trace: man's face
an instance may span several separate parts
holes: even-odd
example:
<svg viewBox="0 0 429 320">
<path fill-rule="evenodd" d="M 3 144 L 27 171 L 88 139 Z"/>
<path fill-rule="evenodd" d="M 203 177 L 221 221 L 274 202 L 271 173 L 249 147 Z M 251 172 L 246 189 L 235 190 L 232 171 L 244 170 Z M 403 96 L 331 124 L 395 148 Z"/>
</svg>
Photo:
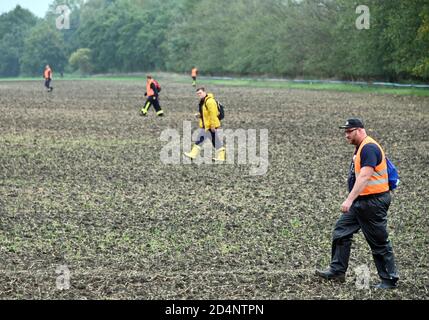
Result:
<svg viewBox="0 0 429 320">
<path fill-rule="evenodd" d="M 357 138 L 358 132 L 358 128 L 347 128 L 349 129 L 345 129 L 344 134 L 345 132 L 345 136 L 348 142 L 351 144 L 357 145 L 358 143 Z"/>
<path fill-rule="evenodd" d="M 204 91 L 200 90 L 197 91 L 197 96 L 201 99 L 205 97 L 206 93 Z"/>
</svg>

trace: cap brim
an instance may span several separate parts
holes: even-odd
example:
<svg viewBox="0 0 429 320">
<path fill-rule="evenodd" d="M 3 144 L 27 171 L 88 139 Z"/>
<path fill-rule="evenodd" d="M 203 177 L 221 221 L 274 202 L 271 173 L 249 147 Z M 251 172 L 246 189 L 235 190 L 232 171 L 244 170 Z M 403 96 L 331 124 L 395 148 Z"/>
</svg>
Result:
<svg viewBox="0 0 429 320">
<path fill-rule="evenodd" d="M 362 128 L 362 129 L 365 127 L 361 126 L 340 126 L 339 129 L 350 129 L 355 128 L 359 129 L 357 128 Z"/>
</svg>

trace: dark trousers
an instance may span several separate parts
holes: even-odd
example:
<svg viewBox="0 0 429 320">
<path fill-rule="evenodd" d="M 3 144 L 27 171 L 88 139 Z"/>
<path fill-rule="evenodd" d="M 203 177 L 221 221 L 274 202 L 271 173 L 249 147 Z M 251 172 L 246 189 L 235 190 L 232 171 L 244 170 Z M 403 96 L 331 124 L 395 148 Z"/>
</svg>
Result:
<svg viewBox="0 0 429 320">
<path fill-rule="evenodd" d="M 382 194 L 366 197 L 361 197 L 355 200 L 348 213 L 343 213 L 336 223 L 333 233 L 331 267 L 331 271 L 342 273 L 347 271 L 353 234 L 358 232 L 361 229 L 371 249 L 374 261 L 380 278 L 392 281 L 396 283 L 399 278 L 397 274 L 392 246 L 388 239 L 387 224 L 387 213 L 391 200 L 390 192 Z"/>
<path fill-rule="evenodd" d="M 151 97 L 148 97 L 145 103 L 145 105 L 142 110 L 145 113 L 147 113 L 151 105 L 153 105 L 155 109 L 156 112 L 158 113 L 162 110 L 159 103 L 158 97 L 154 96 L 149 96 Z"/>
<path fill-rule="evenodd" d="M 214 148 L 217 150 L 223 147 L 223 142 L 218 130 L 215 130 L 213 133 L 211 130 L 207 131 L 204 130 L 206 129 L 200 129 L 199 134 L 195 143 L 195 144 L 199 146 L 203 144 L 207 139 L 211 141 Z"/>
<path fill-rule="evenodd" d="M 50 87 L 51 79 L 45 79 L 45 87 L 48 89 L 52 88 Z"/>
</svg>

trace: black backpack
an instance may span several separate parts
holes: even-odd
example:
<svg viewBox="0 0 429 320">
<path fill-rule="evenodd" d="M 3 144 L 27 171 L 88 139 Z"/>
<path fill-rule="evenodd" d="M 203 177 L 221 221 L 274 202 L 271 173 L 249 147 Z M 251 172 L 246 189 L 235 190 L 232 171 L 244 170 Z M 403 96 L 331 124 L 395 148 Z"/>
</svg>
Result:
<svg viewBox="0 0 429 320">
<path fill-rule="evenodd" d="M 220 102 L 216 100 L 218 108 L 219 114 L 218 116 L 219 120 L 223 120 L 225 115 L 224 111 L 224 107 Z"/>
</svg>

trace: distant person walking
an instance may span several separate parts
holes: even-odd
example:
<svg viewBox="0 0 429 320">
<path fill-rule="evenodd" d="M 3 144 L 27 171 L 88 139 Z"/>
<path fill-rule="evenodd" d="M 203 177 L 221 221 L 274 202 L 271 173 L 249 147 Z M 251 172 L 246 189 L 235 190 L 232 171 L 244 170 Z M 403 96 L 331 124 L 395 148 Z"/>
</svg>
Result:
<svg viewBox="0 0 429 320">
<path fill-rule="evenodd" d="M 205 88 L 199 88 L 195 91 L 200 99 L 199 104 L 199 112 L 195 115 L 199 120 L 199 134 L 196 142 L 189 153 L 183 153 L 188 157 L 195 160 L 200 153 L 202 144 L 207 140 L 211 141 L 216 151 L 215 161 L 225 161 L 225 149 L 221 138 L 219 132 L 221 126 L 221 122 L 219 119 L 219 112 L 217 103 L 212 93 L 206 93 Z"/>
<path fill-rule="evenodd" d="M 145 96 L 147 96 L 147 99 L 144 106 L 141 110 L 141 114 L 142 116 L 146 116 L 151 105 L 155 108 L 156 114 L 160 117 L 164 116 L 164 113 L 159 103 L 159 93 L 161 90 L 161 88 L 158 83 L 151 75 L 147 75 L 146 90 Z"/>
<path fill-rule="evenodd" d="M 196 86 L 197 82 L 196 84 L 198 73 L 198 69 L 194 66 L 191 71 L 191 76 L 193 81 L 192 84 L 195 88 Z"/>
<path fill-rule="evenodd" d="M 54 88 L 50 85 L 52 80 L 53 74 L 52 70 L 49 65 L 46 65 L 44 72 L 45 86 L 48 92 L 51 92 L 53 89 Z"/>
<path fill-rule="evenodd" d="M 316 270 L 316 274 L 324 279 L 344 281 L 348 265 L 353 234 L 361 229 L 371 249 L 373 257 L 381 282 L 373 287 L 381 289 L 391 289 L 397 287 L 398 276 L 395 264 L 392 246 L 388 239 L 387 224 L 387 212 L 391 202 L 391 197 L 389 189 L 386 158 L 383 149 L 374 139 L 368 136 L 361 119 L 350 119 L 340 128 L 345 130 L 345 136 L 348 142 L 356 147 L 350 167 L 348 182 L 349 195 L 341 206 L 342 215 L 337 221 L 333 232 L 331 261 L 330 266 L 327 270 Z"/>
</svg>

